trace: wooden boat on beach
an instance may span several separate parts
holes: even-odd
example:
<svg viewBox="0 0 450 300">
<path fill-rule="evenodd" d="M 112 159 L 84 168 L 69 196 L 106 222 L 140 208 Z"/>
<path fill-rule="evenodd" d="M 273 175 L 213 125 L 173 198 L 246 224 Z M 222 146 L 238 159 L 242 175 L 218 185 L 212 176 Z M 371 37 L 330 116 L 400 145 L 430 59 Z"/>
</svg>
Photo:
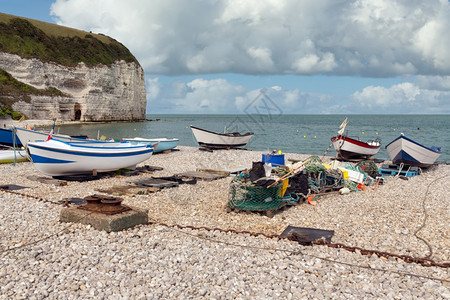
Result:
<svg viewBox="0 0 450 300">
<path fill-rule="evenodd" d="M 136 145 L 143 144 L 150 144 L 154 146 L 154 153 L 160 153 L 164 151 L 174 149 L 179 143 L 179 139 L 173 138 L 146 138 L 137 137 L 133 138 L 124 138 L 121 140 L 129 142 Z"/>
<path fill-rule="evenodd" d="M 51 134 L 44 132 L 21 128 L 15 127 L 14 129 L 20 141 L 23 141 L 23 147 L 27 147 L 28 142 L 45 141 L 49 138 L 50 134 L 52 139 L 58 140 L 66 142 L 69 142 L 73 144 L 82 144 L 86 146 L 96 146 L 100 147 L 105 146 L 109 147 L 117 145 L 120 145 L 121 141 L 106 140 L 102 140 L 88 139 L 84 136 L 73 136 L 58 134 Z"/>
<path fill-rule="evenodd" d="M 130 169 L 134 169 L 138 163 L 147 160 L 153 153 L 153 147 L 150 145 L 133 145 L 126 142 L 109 146 L 106 145 L 98 146 L 87 145 L 82 143 L 78 144 L 52 139 L 48 141 L 32 142 L 28 142 L 27 150 L 37 170 L 44 174 L 51 176 L 63 176 L 83 174 L 92 174 L 96 172 L 106 172 L 113 171 L 124 168 Z"/>
<path fill-rule="evenodd" d="M 14 131 L 15 131 L 17 136 L 25 148 L 29 142 L 41 141 L 45 141 L 49 138 L 49 133 L 28 129 L 17 127 L 13 127 Z M 79 138 L 75 138 L 68 135 L 56 134 L 52 134 L 52 138 L 67 142 L 78 141 L 86 141 L 86 139 Z"/>
<path fill-rule="evenodd" d="M 190 127 L 195 138 L 198 144 L 202 147 L 216 149 L 228 149 L 241 147 L 245 146 L 254 134 L 253 132 L 249 132 L 242 134 L 237 132 L 227 133 L 219 133 L 198 128 L 191 125 Z"/>
<path fill-rule="evenodd" d="M 346 159 L 368 158 L 378 154 L 381 144 L 379 140 L 373 140 L 365 142 L 347 136 L 341 135 L 337 135 L 339 136 L 332 137 L 331 140 L 336 151 L 338 155 L 338 157 Z"/>
<path fill-rule="evenodd" d="M 348 118 L 346 118 L 339 127 L 338 135 L 331 138 L 332 143 L 337 153 L 337 158 L 348 159 L 363 159 L 371 157 L 377 154 L 379 151 L 381 144 L 379 139 L 374 140 L 370 140 L 366 142 L 361 141 L 359 138 L 349 138 L 348 134 L 344 134 L 345 128 L 348 122 Z"/>
<path fill-rule="evenodd" d="M 433 146 L 429 148 L 401 134 L 398 138 L 395 139 L 391 142 L 385 147 L 387 151 L 390 158 L 394 164 L 401 164 L 413 166 L 424 167 L 428 167 L 434 164 L 441 154 L 441 148 Z"/>
</svg>

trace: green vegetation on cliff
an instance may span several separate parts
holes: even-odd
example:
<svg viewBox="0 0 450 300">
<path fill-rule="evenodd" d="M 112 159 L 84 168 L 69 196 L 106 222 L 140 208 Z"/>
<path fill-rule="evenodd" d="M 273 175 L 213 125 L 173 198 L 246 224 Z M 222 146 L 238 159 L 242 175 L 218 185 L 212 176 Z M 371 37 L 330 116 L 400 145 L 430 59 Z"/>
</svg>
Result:
<svg viewBox="0 0 450 300">
<path fill-rule="evenodd" d="M 26 18 L 0 13 L 0 52 L 14 54 L 30 59 L 34 58 L 44 62 L 51 62 L 69 67 L 73 67 L 82 62 L 89 66 L 95 66 L 99 64 L 109 66 L 116 61 L 121 60 L 128 62 L 134 62 L 139 65 L 136 59 L 126 47 L 117 41 L 104 35 L 91 33 L 58 25 Z M 51 96 L 63 96 L 70 97 L 52 86 L 46 89 L 38 89 L 17 80 L 0 66 L 0 115 L 11 115 L 14 119 L 21 118 L 21 114 L 12 110 L 13 104 L 19 101 L 31 102 L 30 95 Z"/>
<path fill-rule="evenodd" d="M 100 64 L 109 66 L 117 60 L 139 63 L 127 48 L 117 41 L 106 36 L 86 32 L 53 24 L 9 15 L 0 13 L 0 52 L 4 52 L 18 55 L 24 58 L 36 58 L 45 62 L 53 62 L 67 66 L 75 66 L 82 61 L 89 66 L 93 66 Z"/>
<path fill-rule="evenodd" d="M 7 114 L 13 116 L 14 120 L 17 113 L 11 110 L 12 104 L 18 101 L 30 102 L 31 100 L 30 95 L 51 96 L 53 97 L 58 96 L 68 96 L 56 88 L 50 87 L 46 89 L 39 89 L 18 81 L 7 72 L 0 67 L 0 115 L 4 115 Z"/>
</svg>

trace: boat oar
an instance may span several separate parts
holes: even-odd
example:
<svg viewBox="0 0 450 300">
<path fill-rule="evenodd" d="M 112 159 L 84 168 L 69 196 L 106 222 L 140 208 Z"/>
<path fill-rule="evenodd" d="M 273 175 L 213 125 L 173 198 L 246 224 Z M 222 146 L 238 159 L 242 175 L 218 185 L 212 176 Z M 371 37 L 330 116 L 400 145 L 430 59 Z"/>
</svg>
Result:
<svg viewBox="0 0 450 300">
<path fill-rule="evenodd" d="M 323 160 L 325 156 L 331 148 L 333 144 L 332 142 L 324 153 L 322 157 L 322 161 Z"/>
</svg>

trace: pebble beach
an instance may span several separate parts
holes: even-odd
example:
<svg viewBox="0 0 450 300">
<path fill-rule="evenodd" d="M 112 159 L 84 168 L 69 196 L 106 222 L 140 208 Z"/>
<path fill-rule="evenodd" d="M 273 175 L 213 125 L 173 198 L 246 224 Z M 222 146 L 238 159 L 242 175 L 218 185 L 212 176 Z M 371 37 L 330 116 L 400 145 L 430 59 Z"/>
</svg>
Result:
<svg viewBox="0 0 450 300">
<path fill-rule="evenodd" d="M 201 168 L 218 170 L 247 167 L 254 161 L 260 161 L 263 152 L 240 150 L 221 150 L 206 152 L 193 147 L 178 146 L 176 151 L 152 155 L 150 159 L 140 164 L 161 167 L 152 174 L 143 173 L 133 176 L 113 176 L 85 182 L 69 181 L 63 186 L 38 182 L 31 177 L 43 177 L 30 162 L 0 165 L 0 185 L 18 185 L 25 188 L 14 191 L 0 190 L 0 299 L 325 299 L 450 299 L 450 277 L 448 268 L 423 266 L 394 258 L 386 258 L 317 245 L 303 246 L 294 241 L 238 232 L 246 231 L 268 235 L 280 235 L 287 226 L 315 228 L 335 231 L 331 242 L 420 258 L 428 258 L 438 263 L 450 262 L 449 189 L 450 165 L 439 164 L 408 180 L 390 177 L 374 189 L 342 195 L 335 193 L 317 198 L 317 206 L 304 203 L 287 207 L 275 213 L 272 218 L 261 213 L 226 210 L 232 177 L 181 185 L 147 194 L 120 195 L 124 205 L 148 211 L 149 223 L 118 232 L 107 233 L 82 224 L 59 222 L 59 215 L 65 199 L 99 194 L 98 190 L 113 187 L 148 178 L 168 176 Z M 286 159 L 304 160 L 310 155 L 286 153 Z M 211 230 L 182 228 L 187 226 L 205 227 Z M 331 157 L 324 157 L 323 162 L 329 162 Z"/>
</svg>

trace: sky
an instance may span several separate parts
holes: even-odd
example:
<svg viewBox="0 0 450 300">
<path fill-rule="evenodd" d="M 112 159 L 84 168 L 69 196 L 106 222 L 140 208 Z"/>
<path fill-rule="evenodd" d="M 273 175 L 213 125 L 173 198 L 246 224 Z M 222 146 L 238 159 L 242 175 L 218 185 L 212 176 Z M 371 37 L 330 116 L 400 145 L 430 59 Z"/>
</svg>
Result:
<svg viewBox="0 0 450 300">
<path fill-rule="evenodd" d="M 251 109 L 264 113 L 263 109 L 258 110 L 258 99 L 266 99 L 285 114 L 450 114 L 450 1 L 444 0 L 178 0 L 0 0 L 0 12 L 39 20 L 108 35 L 125 45 L 139 61 L 145 72 L 148 114 L 196 113 L 205 114 L 244 114 Z"/>
</svg>

